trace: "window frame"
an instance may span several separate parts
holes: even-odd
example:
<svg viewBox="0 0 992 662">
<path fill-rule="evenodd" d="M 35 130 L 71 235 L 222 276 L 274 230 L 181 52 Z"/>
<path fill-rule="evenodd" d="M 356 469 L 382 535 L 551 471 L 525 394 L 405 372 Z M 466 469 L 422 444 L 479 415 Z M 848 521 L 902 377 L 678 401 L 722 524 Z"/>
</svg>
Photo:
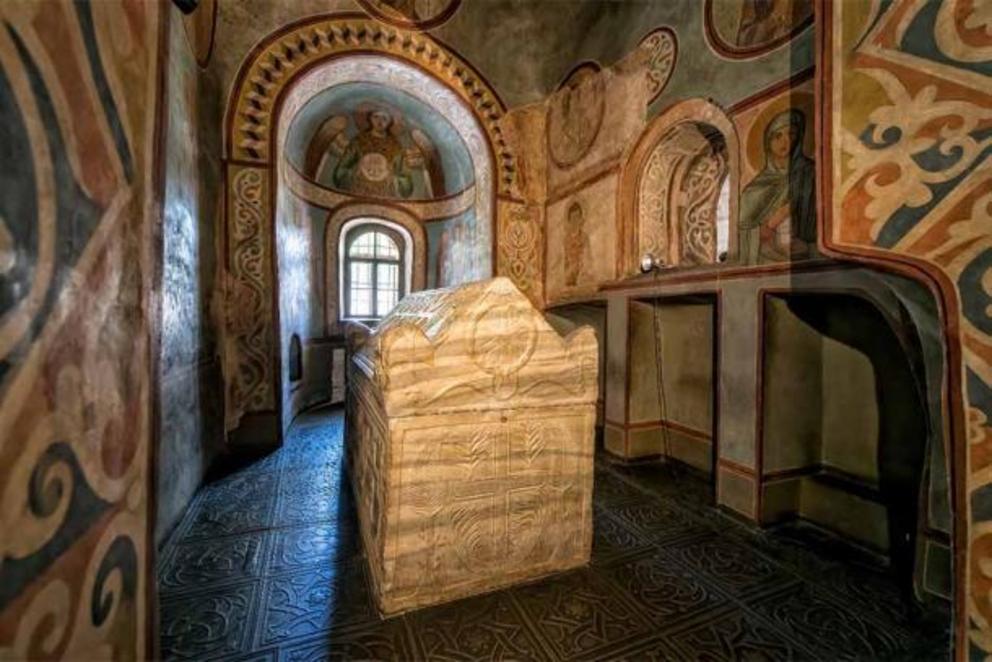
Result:
<svg viewBox="0 0 992 662">
<path fill-rule="evenodd" d="M 397 302 L 406 295 L 408 286 L 406 270 L 407 248 L 404 235 L 384 223 L 369 220 L 348 228 L 343 241 L 342 296 L 341 306 L 344 320 L 376 322 L 386 316 L 378 311 L 378 266 L 382 264 L 397 265 L 398 291 Z M 372 287 L 371 292 L 372 315 L 353 315 L 351 308 L 352 304 L 351 267 L 353 263 L 371 264 Z M 385 235 L 395 244 L 399 258 L 361 257 L 352 257 L 351 252 L 352 245 L 361 237 L 370 233 L 380 233 Z"/>
</svg>

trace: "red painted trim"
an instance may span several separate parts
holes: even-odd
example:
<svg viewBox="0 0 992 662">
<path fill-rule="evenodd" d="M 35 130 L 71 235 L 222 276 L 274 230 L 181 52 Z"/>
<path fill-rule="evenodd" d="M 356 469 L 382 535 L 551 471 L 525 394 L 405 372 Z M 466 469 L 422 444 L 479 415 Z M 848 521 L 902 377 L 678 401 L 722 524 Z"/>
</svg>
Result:
<svg viewBox="0 0 992 662">
<path fill-rule="evenodd" d="M 728 459 L 724 458 L 719 458 L 719 467 L 728 471 L 749 479 L 753 479 L 755 475 L 755 470 L 751 468 Z"/>
<path fill-rule="evenodd" d="M 736 115 L 747 109 L 777 96 L 806 82 L 815 78 L 815 67 L 810 67 L 768 87 L 731 105 L 728 109 L 728 113 L 732 115 Z"/>
</svg>

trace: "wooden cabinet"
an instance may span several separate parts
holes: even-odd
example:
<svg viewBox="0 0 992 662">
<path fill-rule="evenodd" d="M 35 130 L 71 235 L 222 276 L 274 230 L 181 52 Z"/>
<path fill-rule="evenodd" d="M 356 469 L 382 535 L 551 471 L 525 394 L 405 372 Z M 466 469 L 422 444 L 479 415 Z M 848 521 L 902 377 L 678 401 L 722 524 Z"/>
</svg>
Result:
<svg viewBox="0 0 992 662">
<path fill-rule="evenodd" d="M 360 525 L 378 607 L 389 614 L 491 590 L 587 563 L 591 549 L 594 433 L 597 386 L 597 350 L 594 330 L 583 326 L 562 339 L 508 279 L 498 278 L 449 289 L 410 294 L 372 333 L 353 333 L 348 385 L 348 449 Z"/>
</svg>

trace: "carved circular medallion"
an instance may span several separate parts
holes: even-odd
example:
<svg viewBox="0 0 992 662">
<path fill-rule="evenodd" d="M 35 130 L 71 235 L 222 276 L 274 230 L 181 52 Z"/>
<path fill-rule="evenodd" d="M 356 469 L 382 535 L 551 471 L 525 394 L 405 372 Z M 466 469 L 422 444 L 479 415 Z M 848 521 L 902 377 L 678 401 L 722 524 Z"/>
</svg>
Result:
<svg viewBox="0 0 992 662">
<path fill-rule="evenodd" d="M 668 26 L 654 30 L 646 35 L 639 46 L 647 52 L 648 62 L 647 74 L 649 91 L 651 95 L 648 101 L 648 105 L 654 102 L 660 95 L 666 86 L 674 70 L 677 60 L 678 49 L 676 33 Z"/>
<path fill-rule="evenodd" d="M 472 336 L 472 360 L 482 369 L 488 373 L 502 378 L 508 377 L 519 371 L 528 361 L 536 346 L 536 329 L 528 316 L 520 314 L 520 309 L 509 304 L 498 304 L 484 310 L 475 320 Z"/>
<path fill-rule="evenodd" d="M 570 73 L 550 100 L 547 119 L 548 131 L 548 148 L 553 161 L 560 167 L 568 167 L 578 162 L 588 153 L 595 141 L 603 119 L 605 103 L 605 86 L 599 65 L 592 62 L 581 63 Z"/>
<path fill-rule="evenodd" d="M 448 20 L 456 12 L 462 0 L 357 0 L 360 6 L 371 16 L 386 23 L 399 27 L 425 29 L 436 27 Z"/>
</svg>

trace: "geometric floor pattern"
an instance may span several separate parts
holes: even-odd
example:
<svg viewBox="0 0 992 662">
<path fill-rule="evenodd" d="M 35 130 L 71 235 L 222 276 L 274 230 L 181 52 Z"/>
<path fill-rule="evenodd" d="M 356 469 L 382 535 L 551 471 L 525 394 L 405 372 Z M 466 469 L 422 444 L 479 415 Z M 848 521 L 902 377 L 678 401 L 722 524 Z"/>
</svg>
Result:
<svg viewBox="0 0 992 662">
<path fill-rule="evenodd" d="M 948 614 L 921 615 L 908 611 L 884 570 L 810 543 L 808 530 L 764 532 L 740 524 L 712 506 L 707 484 L 663 466 L 621 467 L 598 459 L 594 485 L 595 529 L 592 562 L 588 567 L 509 589 L 381 621 L 370 599 L 343 454 L 342 411 L 331 409 L 300 416 L 280 450 L 204 485 L 160 554 L 161 657 L 171 660 L 353 660 L 946 660 L 949 656 Z"/>
</svg>

